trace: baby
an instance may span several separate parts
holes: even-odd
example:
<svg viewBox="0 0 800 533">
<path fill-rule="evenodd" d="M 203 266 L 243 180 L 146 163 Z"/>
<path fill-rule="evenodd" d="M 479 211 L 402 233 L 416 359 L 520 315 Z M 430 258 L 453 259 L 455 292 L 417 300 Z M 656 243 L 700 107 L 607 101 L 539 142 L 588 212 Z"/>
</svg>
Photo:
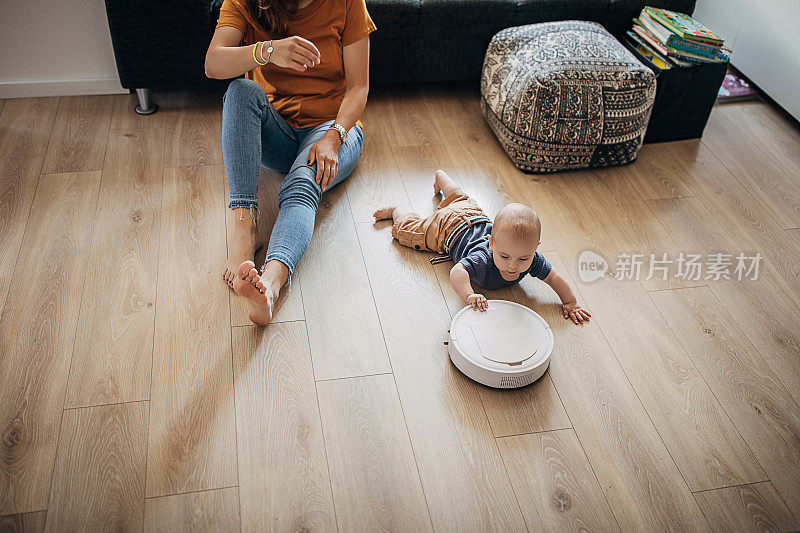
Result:
<svg viewBox="0 0 800 533">
<path fill-rule="evenodd" d="M 456 293 L 474 309 L 484 311 L 488 308 L 487 298 L 474 292 L 471 281 L 490 290 L 515 284 L 528 274 L 543 280 L 556 292 L 561 300 L 564 319 L 569 318 L 576 324 L 589 320 L 591 314 L 577 304 L 576 298 L 565 279 L 555 272 L 542 254 L 536 251 L 540 242 L 541 225 L 539 218 L 533 209 L 523 204 L 513 203 L 501 209 L 493 223 L 473 200 L 467 196 L 445 172 L 437 170 L 434 184 L 434 193 L 445 196 L 435 213 L 424 219 L 399 207 L 388 207 L 374 212 L 375 220 L 393 219 L 392 234 L 401 244 L 419 250 L 426 250 L 449 256 L 456 263 L 450 272 L 450 281 Z"/>
</svg>

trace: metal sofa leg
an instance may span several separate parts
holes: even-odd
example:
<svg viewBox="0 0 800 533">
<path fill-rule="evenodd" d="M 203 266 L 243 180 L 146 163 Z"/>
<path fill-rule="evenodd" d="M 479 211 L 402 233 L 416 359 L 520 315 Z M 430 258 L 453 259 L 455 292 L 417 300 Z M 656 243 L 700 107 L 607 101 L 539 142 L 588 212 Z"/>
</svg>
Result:
<svg viewBox="0 0 800 533">
<path fill-rule="evenodd" d="M 149 115 L 154 113 L 158 110 L 158 106 L 150 100 L 151 90 L 147 88 L 137 88 L 136 92 L 139 104 L 135 106 L 135 113 L 142 115 Z"/>
</svg>

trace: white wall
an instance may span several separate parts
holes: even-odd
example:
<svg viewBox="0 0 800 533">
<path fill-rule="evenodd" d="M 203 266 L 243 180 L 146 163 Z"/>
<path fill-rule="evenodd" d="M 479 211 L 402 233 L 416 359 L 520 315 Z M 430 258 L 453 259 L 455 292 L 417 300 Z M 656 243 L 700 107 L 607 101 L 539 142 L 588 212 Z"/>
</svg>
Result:
<svg viewBox="0 0 800 533">
<path fill-rule="evenodd" d="M 1 0 L 0 5 L 0 98 L 125 93 L 119 82 L 103 0 Z"/>
<path fill-rule="evenodd" d="M 797 119 L 800 120 L 800 46 L 800 0 L 698 0 L 693 16 L 726 39 L 726 46 L 732 50 L 731 63 L 741 71 L 772 98 Z"/>
</svg>

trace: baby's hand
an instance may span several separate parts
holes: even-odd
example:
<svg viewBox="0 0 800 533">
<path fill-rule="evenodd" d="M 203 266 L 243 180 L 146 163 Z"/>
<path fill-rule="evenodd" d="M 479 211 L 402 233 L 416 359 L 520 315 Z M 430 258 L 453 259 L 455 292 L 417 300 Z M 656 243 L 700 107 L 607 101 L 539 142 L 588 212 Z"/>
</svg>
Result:
<svg viewBox="0 0 800 533">
<path fill-rule="evenodd" d="M 591 316 L 589 311 L 581 308 L 576 302 L 562 304 L 562 308 L 565 320 L 569 318 L 576 324 L 583 323 L 584 321 L 588 321 Z"/>
<path fill-rule="evenodd" d="M 472 306 L 474 310 L 486 311 L 488 308 L 488 302 L 486 298 L 482 295 L 472 293 L 467 298 L 467 303 Z"/>
</svg>

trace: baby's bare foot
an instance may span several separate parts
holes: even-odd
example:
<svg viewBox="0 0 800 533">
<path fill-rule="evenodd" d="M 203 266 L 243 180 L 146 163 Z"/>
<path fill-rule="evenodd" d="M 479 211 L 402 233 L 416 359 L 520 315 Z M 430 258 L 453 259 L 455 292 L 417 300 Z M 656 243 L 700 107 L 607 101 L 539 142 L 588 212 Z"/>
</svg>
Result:
<svg viewBox="0 0 800 533">
<path fill-rule="evenodd" d="M 373 215 L 376 221 L 384 220 L 392 218 L 395 207 L 387 207 L 376 210 Z"/>
<path fill-rule="evenodd" d="M 233 287 L 236 293 L 246 298 L 248 306 L 248 315 L 251 321 L 258 325 L 266 325 L 271 321 L 273 314 L 274 306 L 277 296 L 262 281 L 252 261 L 243 261 L 238 269 L 233 281 Z"/>
<path fill-rule="evenodd" d="M 434 187 L 434 195 L 437 195 L 441 193 L 443 189 L 443 181 L 450 179 L 444 171 L 440 169 L 436 171 L 435 175 L 435 179 L 433 187 Z"/>
<path fill-rule="evenodd" d="M 224 281 L 232 288 L 237 272 L 238 267 L 244 262 L 251 260 L 254 256 L 256 248 L 256 233 L 255 226 L 249 220 L 247 226 L 237 224 L 237 226 L 234 230 L 233 240 L 227 261 L 225 262 L 223 276 Z"/>
</svg>

